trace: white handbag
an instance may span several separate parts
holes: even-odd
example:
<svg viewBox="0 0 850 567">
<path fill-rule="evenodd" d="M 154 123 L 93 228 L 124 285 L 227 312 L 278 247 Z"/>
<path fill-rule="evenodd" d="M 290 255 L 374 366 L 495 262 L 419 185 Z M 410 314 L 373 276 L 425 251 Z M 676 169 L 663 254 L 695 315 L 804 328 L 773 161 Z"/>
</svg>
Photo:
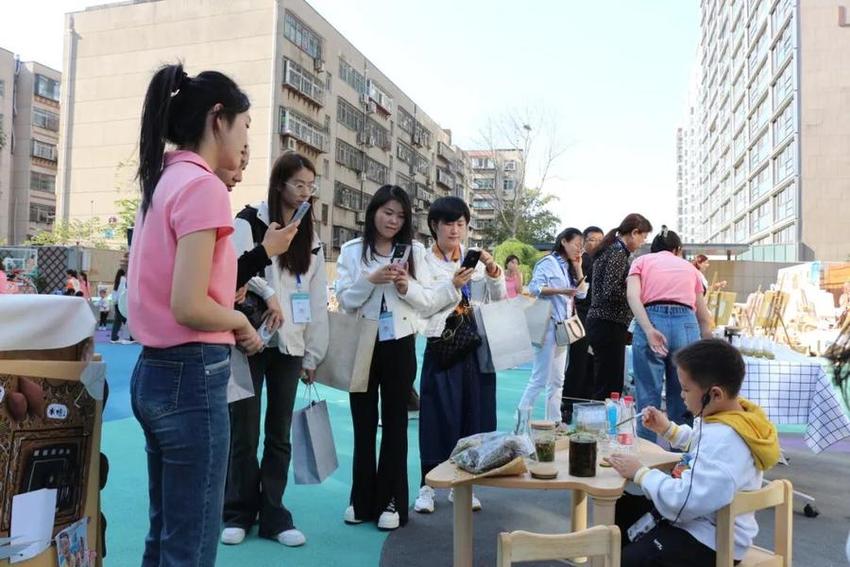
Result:
<svg viewBox="0 0 850 567">
<path fill-rule="evenodd" d="M 497 301 L 476 306 L 476 313 L 480 318 L 486 340 L 485 348 L 489 349 L 490 360 L 495 371 L 505 370 L 516 367 L 533 359 L 534 353 L 530 336 L 527 327 L 521 324 L 524 318 L 524 313 L 521 305 L 509 300 Z"/>
<path fill-rule="evenodd" d="M 339 390 L 355 393 L 362 393 L 368 390 L 369 376 L 374 348 L 378 330 L 378 322 L 363 317 L 359 314 L 349 314 L 342 311 L 328 312 L 329 320 L 329 346 L 326 356 L 316 369 L 316 381 Z"/>
<path fill-rule="evenodd" d="M 542 299 L 530 300 L 523 298 L 520 300 L 525 303 L 524 312 L 529 336 L 532 344 L 539 347 L 543 345 L 548 327 L 551 320 L 552 305 L 549 300 Z"/>
</svg>

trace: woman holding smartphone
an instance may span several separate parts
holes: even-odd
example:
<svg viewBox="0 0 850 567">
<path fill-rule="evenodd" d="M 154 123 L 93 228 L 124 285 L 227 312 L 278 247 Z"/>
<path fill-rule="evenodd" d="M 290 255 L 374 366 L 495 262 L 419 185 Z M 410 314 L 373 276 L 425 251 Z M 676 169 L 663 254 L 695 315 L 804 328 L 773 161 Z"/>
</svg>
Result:
<svg viewBox="0 0 850 567">
<path fill-rule="evenodd" d="M 429 471 L 447 459 L 460 438 L 476 433 L 495 430 L 496 424 L 495 373 L 481 371 L 476 351 L 472 350 L 448 368 L 442 367 L 432 342 L 443 335 L 448 319 L 458 310 L 467 311 L 473 304 L 505 299 L 507 295 L 503 271 L 488 252 L 481 250 L 479 260 L 469 267 L 461 266 L 467 253 L 461 244 L 466 240 L 470 211 L 465 202 L 457 197 L 440 197 L 430 206 L 427 223 L 436 244 L 426 253 L 421 267 L 417 266 L 419 279 L 432 293 L 430 306 L 425 313 L 425 334 L 430 340 L 424 356 L 420 390 L 420 427 L 421 488 L 414 508 L 418 513 L 434 512 L 434 490 L 425 484 L 425 477 Z M 473 510 L 481 509 L 481 503 L 473 495 Z"/>
<path fill-rule="evenodd" d="M 574 315 L 574 298 L 585 298 L 587 289 L 582 269 L 583 234 L 577 228 L 567 228 L 558 235 L 551 253 L 543 258 L 535 265 L 529 289 L 534 295 L 551 303 L 551 316 L 541 347 L 536 349 L 532 373 L 519 404 L 519 408 L 532 408 L 539 393 L 546 388 L 545 419 L 559 423 L 563 421 L 561 411 L 562 395 L 569 348 L 569 343 L 565 334 L 564 322 Z"/>
<path fill-rule="evenodd" d="M 259 337 L 245 316 L 233 309 L 236 280 L 236 259 L 230 236 L 233 231 L 228 191 L 212 171 L 218 168 L 234 169 L 238 166 L 250 123 L 248 98 L 228 76 L 210 70 L 190 78 L 179 64 L 159 68 L 148 86 L 142 116 L 138 175 L 142 192 L 129 259 L 129 317 L 134 337 L 144 346 L 134 371 L 131 383 L 132 409 L 145 434 L 149 476 L 150 522 L 142 566 L 175 565 L 214 566 L 224 490 L 229 436 L 226 390 L 230 369 L 230 345 L 236 343 L 250 354 L 262 347 Z M 166 142 L 173 144 L 177 151 L 164 152 Z"/>
<path fill-rule="evenodd" d="M 258 522 L 260 537 L 275 540 L 286 546 L 299 546 L 307 542 L 304 534 L 296 528 L 291 513 L 283 504 L 291 455 L 290 431 L 299 377 L 311 383 L 315 376 L 315 369 L 324 357 L 328 346 L 327 284 L 324 255 L 309 213 L 300 222 L 293 219 L 298 209 L 305 210 L 316 191 L 314 166 L 307 157 L 288 151 L 277 159 L 270 175 L 267 200 L 244 209 L 236 216 L 234 242 L 239 261 L 240 283 L 252 277 L 268 307 L 263 325 L 270 334 L 264 350 L 249 357 L 248 362 L 255 395 L 230 404 L 232 438 L 223 516 L 225 525 L 221 538 L 222 543 L 233 545 L 241 543 L 250 529 Z M 297 231 L 286 252 L 278 255 L 266 245 L 279 233 L 294 229 L 288 225 L 297 225 Z M 264 427 L 265 437 L 262 462 L 257 459 L 259 441 L 262 392 L 265 382 L 267 403 Z"/>
<path fill-rule="evenodd" d="M 376 520 L 379 529 L 390 530 L 406 524 L 408 519 L 407 432 L 408 421 L 407 402 L 416 374 L 415 339 L 419 324 L 418 313 L 428 308 L 429 302 L 425 291 L 415 278 L 425 255 L 425 248 L 413 239 L 413 215 L 409 196 L 401 187 L 387 185 L 379 188 L 367 206 L 363 236 L 343 244 L 337 263 L 336 295 L 342 309 L 379 323 L 379 329 L 370 369 L 368 390 L 363 393 L 350 393 L 350 404 L 354 431 L 353 480 L 349 505 L 344 514 L 344 522 L 352 524 Z M 379 410 L 378 405 L 379 391 L 382 435 L 376 470 L 376 440 Z"/>
</svg>

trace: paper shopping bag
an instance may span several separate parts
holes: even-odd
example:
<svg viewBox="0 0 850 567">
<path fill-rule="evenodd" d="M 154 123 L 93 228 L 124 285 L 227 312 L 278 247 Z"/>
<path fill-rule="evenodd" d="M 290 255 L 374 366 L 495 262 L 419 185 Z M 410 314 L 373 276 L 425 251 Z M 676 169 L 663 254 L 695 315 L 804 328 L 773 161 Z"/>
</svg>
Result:
<svg viewBox="0 0 850 567">
<path fill-rule="evenodd" d="M 293 413 L 292 433 L 293 461 L 295 484 L 318 484 L 322 482 L 339 467 L 329 417 L 326 400 L 310 401 L 307 406 Z"/>
<path fill-rule="evenodd" d="M 498 371 L 514 368 L 533 359 L 534 353 L 527 326 L 523 324 L 525 316 L 520 304 L 510 301 L 499 301 L 494 303 L 482 304 L 478 308 L 486 337 L 493 368 Z"/>
<path fill-rule="evenodd" d="M 366 392 L 368 388 L 370 367 L 379 323 L 360 316 L 339 311 L 340 312 L 329 312 L 329 346 L 326 356 L 316 369 L 316 381 L 339 390 L 356 393 Z"/>
</svg>

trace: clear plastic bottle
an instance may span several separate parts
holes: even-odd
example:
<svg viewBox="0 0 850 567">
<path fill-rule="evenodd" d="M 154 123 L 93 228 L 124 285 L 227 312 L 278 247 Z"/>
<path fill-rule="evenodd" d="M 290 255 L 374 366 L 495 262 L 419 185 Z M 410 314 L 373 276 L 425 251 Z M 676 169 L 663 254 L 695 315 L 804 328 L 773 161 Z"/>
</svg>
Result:
<svg viewBox="0 0 850 567">
<path fill-rule="evenodd" d="M 610 397 L 605 400 L 607 420 L 608 423 L 606 448 L 608 453 L 616 452 L 617 447 L 616 443 L 616 424 L 618 423 L 620 411 L 620 394 L 617 392 L 611 392 Z"/>
<path fill-rule="evenodd" d="M 636 427 L 634 401 L 632 396 L 626 396 L 623 398 L 616 438 L 617 442 L 617 451 L 622 453 L 637 454 Z"/>
</svg>

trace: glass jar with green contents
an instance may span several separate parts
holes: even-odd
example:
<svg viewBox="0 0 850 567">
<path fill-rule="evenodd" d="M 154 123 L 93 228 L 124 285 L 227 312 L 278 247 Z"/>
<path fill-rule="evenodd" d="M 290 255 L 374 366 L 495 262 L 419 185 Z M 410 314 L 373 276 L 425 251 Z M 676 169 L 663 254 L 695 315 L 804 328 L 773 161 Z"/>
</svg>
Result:
<svg viewBox="0 0 850 567">
<path fill-rule="evenodd" d="M 539 462 L 553 462 L 555 458 L 556 436 L 556 423 L 551 421 L 531 421 L 532 436 L 535 448 L 536 458 Z"/>
</svg>

